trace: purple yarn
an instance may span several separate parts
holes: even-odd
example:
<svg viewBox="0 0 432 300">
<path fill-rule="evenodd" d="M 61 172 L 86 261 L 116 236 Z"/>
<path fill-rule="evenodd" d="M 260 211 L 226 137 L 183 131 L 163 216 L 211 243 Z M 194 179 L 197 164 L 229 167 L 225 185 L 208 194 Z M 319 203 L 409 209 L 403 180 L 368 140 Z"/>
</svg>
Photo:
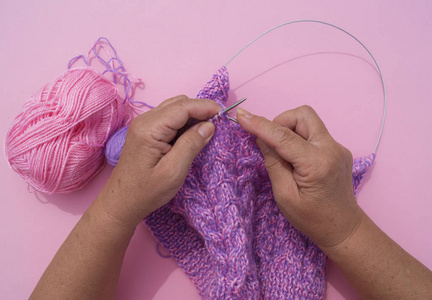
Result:
<svg viewBox="0 0 432 300">
<path fill-rule="evenodd" d="M 375 153 L 373 153 L 368 156 L 354 159 L 353 166 L 353 180 L 354 192 L 357 197 L 358 190 L 362 180 L 364 176 L 374 162 L 376 157 Z"/>
<path fill-rule="evenodd" d="M 129 78 L 130 74 L 126 70 L 122 61 L 117 54 L 115 49 L 107 38 L 101 36 L 94 44 L 91 51 L 95 56 L 101 64 L 103 64 L 106 70 L 102 72 L 102 76 L 103 75 L 108 72 L 112 73 L 113 78 L 112 82 L 117 85 L 117 78 L 118 76 L 124 80 L 122 84 L 125 96 L 124 103 L 128 102 L 131 104 L 138 104 L 146 106 L 149 108 L 153 108 L 155 107 L 144 102 L 136 101 L 132 101 L 133 93 L 133 84 Z M 88 67 L 90 63 L 88 56 L 87 58 L 83 55 L 79 55 L 72 58 L 69 62 L 67 67 L 69 70 L 77 60 L 82 59 Z M 112 53 L 107 54 L 111 56 L 107 62 L 99 53 L 97 46 L 99 46 Z M 104 45 L 105 43 L 108 47 L 108 50 Z M 118 65 L 117 67 L 114 65 Z"/>
<path fill-rule="evenodd" d="M 194 283 L 203 299 L 320 299 L 324 297 L 326 284 L 325 277 L 326 255 L 307 237 L 292 226 L 281 213 L 273 197 L 271 183 L 264 165 L 264 160 L 255 142 L 255 137 L 246 132 L 238 125 L 225 118 L 215 118 L 214 122 L 216 129 L 213 138 L 194 161 L 184 184 L 172 201 L 151 214 L 144 221 L 157 239 L 176 260 L 179 266 Z M 202 89 L 196 97 L 212 99 L 224 107 L 228 97 L 229 85 L 228 72 L 223 66 Z M 356 193 L 363 177 L 374 160 L 375 154 L 354 161 L 353 176 L 353 185 Z M 120 145 L 124 142 L 124 132 L 111 137 L 106 153 L 119 154 Z M 118 156 L 114 156 L 111 161 L 118 161 Z M 109 150 L 114 145 L 118 151 Z"/>
<path fill-rule="evenodd" d="M 157 242 L 156 249 L 156 251 L 159 255 L 160 256 L 164 258 L 169 258 L 173 257 L 171 255 L 167 255 L 163 254 L 162 253 L 160 249 L 161 245 L 160 242 Z"/>
<path fill-rule="evenodd" d="M 105 155 L 108 163 L 113 166 L 116 166 L 120 157 L 121 152 L 123 148 L 123 146 L 125 142 L 127 131 L 129 127 L 130 126 L 127 126 L 120 129 L 113 133 L 106 144 L 105 149 Z"/>
</svg>

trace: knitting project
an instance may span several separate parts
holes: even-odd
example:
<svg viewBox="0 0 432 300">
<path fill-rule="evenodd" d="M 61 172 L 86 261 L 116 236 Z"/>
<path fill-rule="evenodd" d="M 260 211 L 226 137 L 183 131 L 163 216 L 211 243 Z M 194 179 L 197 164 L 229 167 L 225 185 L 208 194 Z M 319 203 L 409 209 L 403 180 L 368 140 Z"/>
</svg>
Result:
<svg viewBox="0 0 432 300">
<path fill-rule="evenodd" d="M 203 299 L 322 299 L 326 288 L 325 275 L 326 255 L 307 237 L 292 226 L 281 213 L 274 199 L 271 184 L 264 164 L 264 160 L 255 142 L 254 137 L 223 115 L 214 121 L 216 129 L 213 138 L 194 161 L 184 184 L 173 200 L 148 216 L 144 221 L 155 236 L 176 260 L 179 266 L 193 282 Z M 212 99 L 225 108 L 229 89 L 229 79 L 227 69 L 223 66 L 198 93 L 197 98 Z M 375 154 L 354 161 L 353 184 L 356 195 L 363 176 L 375 160 Z"/>
</svg>

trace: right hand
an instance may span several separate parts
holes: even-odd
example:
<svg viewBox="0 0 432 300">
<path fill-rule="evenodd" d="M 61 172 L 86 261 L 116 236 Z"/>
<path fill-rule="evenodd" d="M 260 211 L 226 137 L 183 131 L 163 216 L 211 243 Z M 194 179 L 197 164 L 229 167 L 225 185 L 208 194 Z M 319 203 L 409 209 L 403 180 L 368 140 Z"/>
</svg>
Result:
<svg viewBox="0 0 432 300">
<path fill-rule="evenodd" d="M 322 249 L 337 246 L 346 240 L 354 233 L 360 222 L 363 212 L 358 206 L 353 192 L 352 175 L 353 159 L 351 153 L 332 138 L 322 121 L 311 107 L 303 106 L 285 112 L 276 117 L 272 122 L 263 117 L 250 114 L 243 109 L 238 109 L 237 116 L 239 122 L 245 130 L 257 136 L 257 143 L 264 157 L 271 182 L 275 199 L 281 211 L 291 224 L 308 236 Z"/>
</svg>

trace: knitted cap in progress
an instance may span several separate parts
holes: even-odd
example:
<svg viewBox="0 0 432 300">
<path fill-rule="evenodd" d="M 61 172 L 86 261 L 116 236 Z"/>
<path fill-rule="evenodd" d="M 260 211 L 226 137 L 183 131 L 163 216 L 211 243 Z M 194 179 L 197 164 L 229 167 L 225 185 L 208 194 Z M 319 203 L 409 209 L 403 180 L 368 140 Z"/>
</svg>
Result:
<svg viewBox="0 0 432 300">
<path fill-rule="evenodd" d="M 144 221 L 155 236 L 176 260 L 179 266 L 193 282 L 203 299 L 323 299 L 326 285 L 325 276 L 326 255 L 307 237 L 292 226 L 281 213 L 274 199 L 271 184 L 264 164 L 264 160 L 255 142 L 255 137 L 245 131 L 237 124 L 223 116 L 214 121 L 216 129 L 213 138 L 194 161 L 183 186 L 172 201 L 148 216 Z M 223 66 L 198 93 L 197 98 L 212 99 L 225 108 L 229 89 L 229 79 L 227 69 Z M 353 178 L 355 194 L 363 177 L 374 160 L 375 154 L 354 161 Z"/>
</svg>

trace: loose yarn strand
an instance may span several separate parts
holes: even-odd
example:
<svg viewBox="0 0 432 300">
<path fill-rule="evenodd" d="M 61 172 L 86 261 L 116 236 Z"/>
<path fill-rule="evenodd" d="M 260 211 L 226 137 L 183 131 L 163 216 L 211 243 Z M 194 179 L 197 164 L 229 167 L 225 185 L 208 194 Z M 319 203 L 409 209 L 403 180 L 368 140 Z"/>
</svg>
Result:
<svg viewBox="0 0 432 300">
<path fill-rule="evenodd" d="M 83 60 L 87 67 L 88 65 L 89 67 L 89 64 L 85 56 L 83 55 L 80 55 L 73 57 L 68 63 L 67 69 L 69 70 L 73 64 L 74 64 L 76 60 L 81 59 Z"/>
<path fill-rule="evenodd" d="M 135 80 L 135 82 L 131 82 L 129 78 L 130 74 L 126 72 L 124 65 L 120 58 L 119 58 L 115 49 L 106 37 L 100 37 L 97 41 L 92 49 L 92 51 L 97 58 L 105 65 L 106 70 L 102 74 L 109 72 L 113 73 L 113 81 L 116 85 L 117 81 L 116 75 L 120 75 L 123 79 L 123 85 L 125 96 L 124 103 L 130 103 L 132 107 L 141 111 L 143 111 L 133 104 L 139 104 L 147 106 L 149 108 L 155 108 L 147 103 L 132 100 L 134 92 L 133 93 L 135 85 L 141 84 L 142 80 L 131 75 Z M 101 57 L 96 49 L 97 46 L 100 46 L 107 54 L 110 58 L 107 62 Z M 108 44 L 113 54 L 102 44 L 103 41 Z M 116 60 L 119 66 L 115 68 L 115 62 Z"/>
<path fill-rule="evenodd" d="M 341 31 L 353 38 L 356 41 L 365 49 L 373 60 L 376 66 L 379 73 L 382 85 L 383 91 L 383 112 L 381 125 L 377 141 L 374 149 L 372 154 L 376 154 L 376 152 L 380 143 L 383 132 L 386 117 L 387 101 L 386 91 L 384 79 L 381 70 L 377 61 L 369 49 L 357 38 L 353 35 L 347 31 L 335 25 L 323 21 L 315 20 L 296 20 L 281 24 L 270 29 L 260 35 L 254 39 L 237 52 L 224 66 L 227 67 L 236 57 L 260 38 L 277 29 L 284 26 L 297 23 L 316 23 L 326 25 L 332 27 Z"/>
<path fill-rule="evenodd" d="M 94 44 L 88 53 L 87 58 L 83 55 L 79 55 L 71 59 L 68 64 L 68 69 L 70 69 L 73 63 L 81 58 L 88 67 L 89 65 L 90 58 L 93 54 L 106 69 L 101 73 L 103 75 L 108 72 L 112 73 L 112 80 L 114 84 L 118 84 L 118 75 L 123 79 L 122 85 L 125 96 L 123 103 L 129 105 L 133 110 L 145 111 L 138 106 L 145 106 L 151 109 L 153 106 L 144 102 L 132 100 L 136 86 L 142 84 L 142 80 L 129 74 L 126 70 L 122 61 L 118 56 L 117 52 L 108 39 L 104 37 L 100 37 Z M 102 50 L 109 59 L 108 60 L 104 59 L 100 53 Z M 129 76 L 135 80 L 133 81 L 129 80 Z"/>
</svg>

